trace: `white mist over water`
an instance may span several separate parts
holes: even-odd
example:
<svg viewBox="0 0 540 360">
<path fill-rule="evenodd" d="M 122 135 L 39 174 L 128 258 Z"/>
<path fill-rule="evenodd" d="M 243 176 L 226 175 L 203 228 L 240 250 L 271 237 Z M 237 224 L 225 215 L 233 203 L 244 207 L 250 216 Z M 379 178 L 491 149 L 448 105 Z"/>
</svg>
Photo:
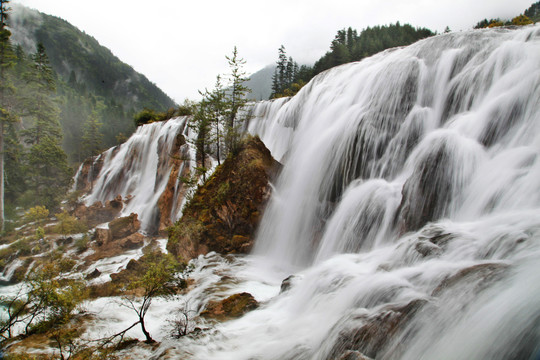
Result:
<svg viewBox="0 0 540 360">
<path fill-rule="evenodd" d="M 284 166 L 260 228 L 254 252 L 259 258 L 253 270 L 295 274 L 292 287 L 238 320 L 218 325 L 215 335 L 183 341 L 182 345 L 196 359 L 314 359 L 359 358 L 360 354 L 377 359 L 535 359 L 540 353 L 540 261 L 540 26 L 531 26 L 516 30 L 500 29 L 447 34 L 431 38 L 401 49 L 393 49 L 359 62 L 338 67 L 316 77 L 295 98 L 256 104 L 251 113 L 259 115 L 248 128 L 259 135 Z"/>
</svg>

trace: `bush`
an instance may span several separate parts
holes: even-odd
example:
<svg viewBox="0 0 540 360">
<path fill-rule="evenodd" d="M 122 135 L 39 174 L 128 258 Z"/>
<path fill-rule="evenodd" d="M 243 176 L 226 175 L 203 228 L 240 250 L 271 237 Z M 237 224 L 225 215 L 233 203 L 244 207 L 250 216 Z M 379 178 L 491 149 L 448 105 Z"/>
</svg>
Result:
<svg viewBox="0 0 540 360">
<path fill-rule="evenodd" d="M 61 212 L 63 213 L 55 214 L 58 220 L 58 224 L 54 226 L 54 231 L 59 234 L 61 234 L 65 237 L 66 235 L 71 234 L 86 232 L 88 228 L 85 223 L 79 220 L 74 216 L 70 215 L 67 211 Z"/>
<path fill-rule="evenodd" d="M 522 26 L 530 24 L 533 24 L 533 21 L 528 17 L 522 14 L 512 19 L 512 23 L 513 25 Z"/>
<path fill-rule="evenodd" d="M 87 250 L 89 246 L 89 242 L 90 242 L 89 238 L 87 234 L 84 235 L 84 236 L 76 240 L 75 245 L 76 249 L 78 253 L 81 253 Z"/>
</svg>

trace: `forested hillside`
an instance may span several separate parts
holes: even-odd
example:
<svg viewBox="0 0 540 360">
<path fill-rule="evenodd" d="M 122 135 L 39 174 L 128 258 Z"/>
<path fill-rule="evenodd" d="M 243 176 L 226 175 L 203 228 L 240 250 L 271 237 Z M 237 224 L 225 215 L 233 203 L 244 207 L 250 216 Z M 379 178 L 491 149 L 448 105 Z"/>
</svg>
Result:
<svg viewBox="0 0 540 360">
<path fill-rule="evenodd" d="M 316 75 L 332 67 L 359 60 L 389 48 L 408 45 L 435 34 L 427 28 L 415 28 L 408 24 L 402 25 L 398 23 L 385 26 L 366 27 L 359 35 L 356 29 L 351 28 L 339 30 L 330 44 L 330 50 L 311 66 L 305 65 L 299 66 L 291 57 L 287 57 L 284 45 L 280 47 L 278 55 L 277 65 L 272 82 L 272 97 L 290 96 L 295 94 L 301 87 Z"/>
<path fill-rule="evenodd" d="M 163 111 L 174 106 L 174 101 L 143 75 L 138 73 L 113 55 L 110 50 L 100 45 L 94 38 L 79 30 L 64 20 L 29 9 L 22 6 L 13 5 L 12 13 L 9 22 L 12 44 L 20 46 L 17 52 L 19 64 L 36 51 L 36 46 L 42 43 L 50 61 L 57 84 L 56 100 L 60 110 L 60 121 L 64 133 L 63 144 L 71 162 L 81 162 L 88 154 L 81 146 L 85 126 L 89 126 L 89 120 L 92 118 L 101 124 L 99 132 L 103 134 L 103 147 L 111 147 L 134 131 L 133 115 L 145 107 Z"/>
</svg>

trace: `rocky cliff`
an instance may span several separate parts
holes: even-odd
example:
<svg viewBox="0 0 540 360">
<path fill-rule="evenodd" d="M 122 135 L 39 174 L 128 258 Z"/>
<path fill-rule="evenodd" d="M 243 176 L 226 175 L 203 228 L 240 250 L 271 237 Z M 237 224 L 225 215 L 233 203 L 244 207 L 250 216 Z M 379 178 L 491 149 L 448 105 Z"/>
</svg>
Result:
<svg viewBox="0 0 540 360">
<path fill-rule="evenodd" d="M 169 231 L 169 237 L 168 250 L 178 256 L 187 259 L 213 251 L 224 254 L 229 253 L 247 253 L 253 245 L 254 233 L 261 218 L 262 212 L 271 192 L 270 183 L 278 173 L 281 165 L 273 159 L 269 151 L 258 137 L 250 137 L 241 145 L 241 149 L 236 156 L 229 156 L 223 164 L 217 167 L 214 173 L 208 181 L 197 189 L 191 200 L 184 209 L 183 216 Z"/>
</svg>

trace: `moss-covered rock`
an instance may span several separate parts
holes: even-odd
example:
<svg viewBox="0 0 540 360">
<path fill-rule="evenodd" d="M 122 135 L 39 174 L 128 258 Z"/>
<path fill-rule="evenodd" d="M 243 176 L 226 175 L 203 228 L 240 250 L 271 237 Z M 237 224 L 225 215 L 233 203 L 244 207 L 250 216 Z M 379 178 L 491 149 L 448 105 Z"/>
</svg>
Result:
<svg viewBox="0 0 540 360">
<path fill-rule="evenodd" d="M 203 186 L 199 187 L 193 197 L 184 210 L 184 215 L 169 231 L 168 251 L 187 259 L 212 251 L 224 254 L 231 253 L 246 253 L 251 249 L 253 242 L 253 235 L 260 221 L 263 211 L 271 192 L 270 182 L 279 172 L 281 165 L 273 159 L 269 151 L 258 137 L 250 137 L 243 142 L 236 156 L 229 156 L 223 164 L 217 167 L 214 173 Z"/>
<path fill-rule="evenodd" d="M 246 313 L 257 308 L 258 307 L 258 303 L 251 294 L 245 292 L 243 293 L 235 294 L 221 301 L 214 302 L 210 302 L 201 314 L 201 316 L 221 321 L 227 320 L 240 317 Z"/>
</svg>

